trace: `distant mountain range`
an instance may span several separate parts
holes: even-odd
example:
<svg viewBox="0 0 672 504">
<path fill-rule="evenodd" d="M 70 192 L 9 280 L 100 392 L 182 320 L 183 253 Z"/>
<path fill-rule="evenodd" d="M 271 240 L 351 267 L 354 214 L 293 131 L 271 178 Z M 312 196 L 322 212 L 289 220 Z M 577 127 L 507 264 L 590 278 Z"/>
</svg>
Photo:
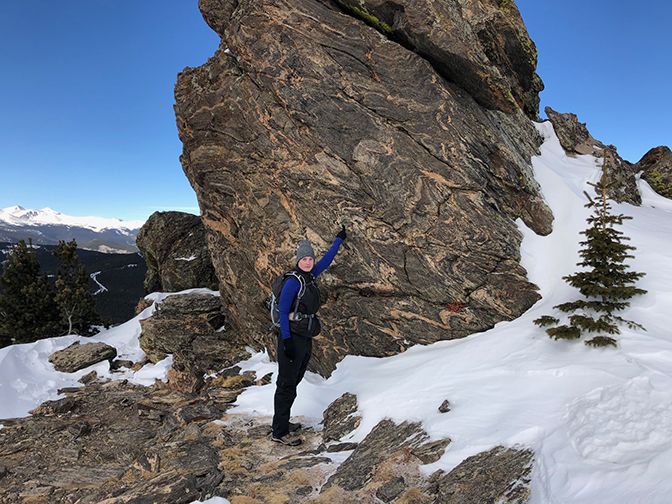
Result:
<svg viewBox="0 0 672 504">
<path fill-rule="evenodd" d="M 49 208 L 45 208 L 41 210 L 30 210 L 17 206 L 0 209 L 0 242 L 16 242 L 31 239 L 34 244 L 45 245 L 57 245 L 60 240 L 70 241 L 75 238 L 78 248 L 106 253 L 133 253 L 138 251 L 135 243 L 138 231 L 144 223 L 143 221 L 124 221 L 117 219 L 107 219 L 95 217 L 74 217 L 61 214 Z"/>
</svg>

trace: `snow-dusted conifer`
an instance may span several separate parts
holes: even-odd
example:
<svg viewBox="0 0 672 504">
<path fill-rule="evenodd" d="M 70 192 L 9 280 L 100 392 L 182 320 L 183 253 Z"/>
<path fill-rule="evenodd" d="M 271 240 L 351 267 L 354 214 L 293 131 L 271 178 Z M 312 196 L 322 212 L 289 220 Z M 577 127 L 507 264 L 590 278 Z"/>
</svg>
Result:
<svg viewBox="0 0 672 504">
<path fill-rule="evenodd" d="M 3 266 L 3 272 L 0 278 L 0 284 L 3 288 L 3 293 L 0 297 L 0 346 L 6 346 L 15 343 L 23 343 L 35 341 L 39 339 L 56 336 L 59 330 L 58 313 L 54 297 L 54 292 L 47 279 L 46 274 L 40 274 L 40 265 L 32 246 L 32 241 L 27 245 L 22 239 L 20 243 L 12 244 L 12 250 L 7 255 L 7 259 Z"/>
</svg>

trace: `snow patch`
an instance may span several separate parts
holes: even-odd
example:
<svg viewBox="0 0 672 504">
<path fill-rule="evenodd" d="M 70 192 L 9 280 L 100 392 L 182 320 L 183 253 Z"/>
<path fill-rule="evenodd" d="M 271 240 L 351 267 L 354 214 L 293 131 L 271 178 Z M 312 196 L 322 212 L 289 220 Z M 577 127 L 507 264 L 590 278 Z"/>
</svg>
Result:
<svg viewBox="0 0 672 504">
<path fill-rule="evenodd" d="M 566 417 L 568 434 L 574 448 L 581 457 L 590 460 L 623 464 L 631 464 L 643 462 L 672 447 L 672 393 L 656 389 L 647 377 L 638 377 L 621 384 L 599 388 L 577 399 L 570 404 Z"/>
<path fill-rule="evenodd" d="M 185 261 L 190 262 L 196 259 L 197 257 L 194 255 L 193 255 L 189 257 L 183 257 L 175 258 L 176 261 Z"/>
<path fill-rule="evenodd" d="M 109 290 L 99 282 L 97 278 L 97 277 L 103 272 L 99 271 L 98 272 L 92 273 L 91 272 L 90 277 L 98 286 L 99 287 L 97 291 L 93 293 L 93 297 L 103 292 L 107 292 Z"/>
</svg>

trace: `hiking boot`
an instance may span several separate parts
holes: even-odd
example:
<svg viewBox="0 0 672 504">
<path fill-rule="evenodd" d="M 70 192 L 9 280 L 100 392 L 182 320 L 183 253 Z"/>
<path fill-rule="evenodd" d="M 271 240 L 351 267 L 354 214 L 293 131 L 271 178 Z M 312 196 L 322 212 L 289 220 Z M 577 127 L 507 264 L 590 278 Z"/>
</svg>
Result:
<svg viewBox="0 0 672 504">
<path fill-rule="evenodd" d="M 271 441 L 291 446 L 299 446 L 302 442 L 301 438 L 288 434 L 284 436 L 278 438 L 271 434 Z"/>
<path fill-rule="evenodd" d="M 291 422 L 291 420 L 288 424 L 289 432 L 292 433 L 297 431 L 301 429 L 302 425 L 299 423 Z M 268 425 L 268 433 L 272 434 L 272 426 Z"/>
</svg>

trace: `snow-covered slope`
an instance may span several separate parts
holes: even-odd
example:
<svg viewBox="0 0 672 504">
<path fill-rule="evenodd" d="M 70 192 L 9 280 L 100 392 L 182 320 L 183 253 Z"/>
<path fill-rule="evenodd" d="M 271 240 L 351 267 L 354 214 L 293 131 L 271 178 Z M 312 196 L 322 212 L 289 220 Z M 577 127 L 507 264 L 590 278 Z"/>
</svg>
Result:
<svg viewBox="0 0 672 504">
<path fill-rule="evenodd" d="M 591 156 L 566 157 L 548 121 L 538 126 L 545 139 L 540 155 L 532 159 L 535 175 L 555 216 L 554 232 L 541 238 L 519 223 L 523 234 L 522 263 L 544 297 L 520 318 L 467 338 L 411 348 L 403 354 L 388 358 L 346 357 L 328 380 L 310 372 L 300 386 L 292 413 L 304 423 L 319 429 L 325 407 L 345 392 L 356 393 L 363 420 L 349 441 L 361 441 L 381 419 L 420 421 L 431 436 L 453 440 L 442 459 L 424 468 L 430 473 L 438 469 L 449 472 L 465 458 L 498 445 L 529 447 L 535 451 L 531 504 L 666 504 L 672 502 L 672 345 L 672 204 L 640 181 L 644 204 L 640 207 L 613 203 L 614 212 L 633 216 L 622 228 L 637 249 L 630 263 L 633 270 L 647 273 L 637 284 L 649 293 L 634 299 L 623 317 L 642 323 L 648 331 L 633 331 L 623 326 L 618 348 L 589 349 L 580 341 L 553 341 L 531 321 L 543 314 L 554 315 L 553 305 L 576 298 L 578 292 L 563 281 L 562 276 L 577 271 L 579 232 L 587 227 L 584 190 L 593 190 L 586 184 L 600 179 L 599 161 Z M 44 400 L 57 398 L 57 388 L 78 385 L 76 380 L 93 368 L 70 375 L 54 372 L 47 356 L 73 342 L 72 336 L 0 349 L 0 418 L 25 414 Z M 140 331 L 139 319 L 150 314 L 149 310 L 131 321 L 94 337 L 116 347 L 121 357 L 137 360 L 142 354 L 137 342 Z M 230 412 L 268 418 L 272 415 L 274 384 L 248 388 Z M 240 364 L 243 371 L 254 369 L 259 377 L 278 368 L 263 352 Z M 156 376 L 165 376 L 165 366 L 158 365 L 121 376 L 137 383 L 151 383 Z M 438 408 L 448 398 L 452 411 L 440 414 Z M 109 376 L 105 362 L 96 366 L 100 376 Z"/>
<path fill-rule="evenodd" d="M 15 242 L 22 239 L 26 240 L 31 239 L 37 244 L 57 244 L 59 240 L 77 240 L 78 247 L 103 252 L 136 252 L 135 239 L 144 222 L 140 221 L 124 221 L 117 219 L 107 219 L 96 217 L 76 217 L 64 215 L 49 208 L 39 210 L 25 209 L 19 206 L 8 207 L 0 210 L 0 242 Z"/>
</svg>

